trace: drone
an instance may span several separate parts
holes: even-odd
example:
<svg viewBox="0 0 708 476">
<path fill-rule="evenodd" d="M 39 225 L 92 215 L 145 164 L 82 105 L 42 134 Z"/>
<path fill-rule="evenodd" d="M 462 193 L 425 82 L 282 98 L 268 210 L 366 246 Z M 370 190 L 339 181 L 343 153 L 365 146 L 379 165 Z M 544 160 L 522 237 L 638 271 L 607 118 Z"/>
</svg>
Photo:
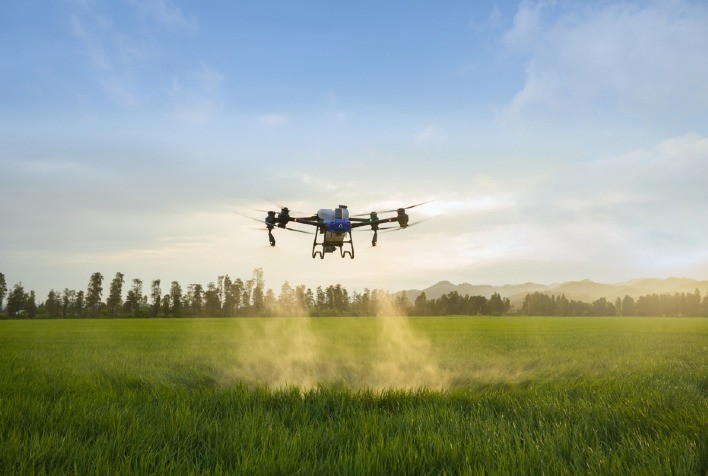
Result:
<svg viewBox="0 0 708 476">
<path fill-rule="evenodd" d="M 270 245 L 274 247 L 276 242 L 273 232 L 275 228 L 310 234 L 306 231 L 288 226 L 291 222 L 315 227 L 314 238 L 312 248 L 312 258 L 319 256 L 323 260 L 326 254 L 339 250 L 341 258 L 349 257 L 354 260 L 354 251 L 352 231 L 357 228 L 369 227 L 369 231 L 374 231 L 371 246 L 377 246 L 378 231 L 392 231 L 405 229 L 417 223 L 409 223 L 409 217 L 406 210 L 422 205 L 429 202 L 425 202 L 405 207 L 378 212 L 374 211 L 364 214 L 351 216 L 346 205 L 340 205 L 335 209 L 320 208 L 315 215 L 300 217 L 291 217 L 289 207 L 281 207 L 280 212 L 268 211 L 264 221 L 268 234 Z M 383 215 L 393 213 L 397 215 L 389 217 L 379 217 L 379 212 Z M 386 224 L 395 224 L 395 226 L 379 226 Z"/>
</svg>

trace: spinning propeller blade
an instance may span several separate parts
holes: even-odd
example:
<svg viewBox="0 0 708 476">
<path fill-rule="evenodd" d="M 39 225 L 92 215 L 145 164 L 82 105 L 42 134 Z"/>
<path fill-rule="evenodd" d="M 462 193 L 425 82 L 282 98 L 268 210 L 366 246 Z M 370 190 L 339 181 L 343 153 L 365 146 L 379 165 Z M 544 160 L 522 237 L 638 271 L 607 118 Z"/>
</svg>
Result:
<svg viewBox="0 0 708 476">
<path fill-rule="evenodd" d="M 248 219 L 253 220 L 260 223 L 265 225 L 265 223 L 263 219 L 259 219 L 237 212 L 233 212 L 240 216 Z"/>
<path fill-rule="evenodd" d="M 379 230 L 385 230 L 382 232 L 387 232 L 398 231 L 417 225 L 424 222 L 428 221 L 428 219 L 424 219 L 426 220 L 421 220 L 414 222 L 408 224 L 405 228 L 403 227 L 389 227 L 385 229 L 383 228 L 379 228 Z"/>
<path fill-rule="evenodd" d="M 276 207 L 276 214 L 277 212 L 287 208 L 290 213 L 297 215 L 307 215 L 307 213 L 296 210 L 293 209 L 277 201 L 269 199 L 268 197 L 261 197 L 270 204 Z M 256 210 L 267 213 L 269 210 Z"/>
<path fill-rule="evenodd" d="M 433 200 L 429 200 L 424 202 L 423 202 L 405 207 L 389 210 L 384 211 L 379 213 L 389 213 L 396 212 L 401 209 L 405 210 L 417 207 L 431 202 Z"/>
<path fill-rule="evenodd" d="M 373 213 L 391 213 L 396 212 L 399 210 L 405 210 L 417 207 L 432 202 L 432 200 L 428 200 L 423 202 L 408 206 L 389 210 L 380 211 L 376 211 Z M 357 217 L 364 216 L 368 216 L 371 214 L 369 213 L 363 213 L 361 214 L 351 215 Z"/>
<path fill-rule="evenodd" d="M 285 226 L 287 227 L 283 228 L 290 231 L 300 232 L 301 233 L 307 234 L 311 234 L 310 232 L 303 230 L 293 228 Z"/>
</svg>

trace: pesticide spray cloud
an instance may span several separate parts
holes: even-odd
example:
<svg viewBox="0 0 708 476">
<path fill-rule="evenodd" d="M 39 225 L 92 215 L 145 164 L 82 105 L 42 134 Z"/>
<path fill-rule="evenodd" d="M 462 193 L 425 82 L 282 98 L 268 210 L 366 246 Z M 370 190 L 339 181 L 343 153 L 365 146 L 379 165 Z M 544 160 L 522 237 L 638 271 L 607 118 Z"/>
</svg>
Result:
<svg viewBox="0 0 708 476">
<path fill-rule="evenodd" d="M 291 317 L 289 318 L 270 318 L 258 320 L 258 326 L 248 326 L 245 331 L 245 340 L 239 350 L 236 377 L 247 382 L 276 388 L 294 386 L 306 389 L 314 388 L 320 381 L 318 364 L 320 360 L 316 336 L 312 330 L 310 317 Z"/>
<path fill-rule="evenodd" d="M 377 338 L 377 344 L 374 351 L 375 361 L 369 377 L 368 387 L 376 389 L 397 388 L 411 389 L 424 387 L 434 389 L 442 389 L 446 387 L 449 381 L 449 375 L 439 365 L 432 350 L 430 340 L 415 332 L 409 319 L 398 305 L 390 299 L 386 299 L 379 302 L 377 313 L 379 317 L 379 330 Z"/>
<path fill-rule="evenodd" d="M 229 373 L 228 382 L 237 380 L 256 385 L 266 385 L 272 388 L 295 386 L 304 389 L 311 389 L 321 385 L 337 384 L 357 389 L 366 388 L 377 390 L 424 388 L 441 389 L 447 386 L 450 377 L 438 366 L 429 339 L 415 331 L 408 319 L 392 299 L 380 299 L 376 310 L 379 317 L 372 319 L 345 318 L 334 322 L 338 325 L 351 325 L 364 332 L 357 337 L 343 335 L 341 341 L 332 342 L 332 334 L 325 334 L 323 329 L 333 322 L 326 318 L 313 318 L 302 315 L 298 317 L 282 317 L 244 320 L 238 341 L 237 361 Z"/>
</svg>

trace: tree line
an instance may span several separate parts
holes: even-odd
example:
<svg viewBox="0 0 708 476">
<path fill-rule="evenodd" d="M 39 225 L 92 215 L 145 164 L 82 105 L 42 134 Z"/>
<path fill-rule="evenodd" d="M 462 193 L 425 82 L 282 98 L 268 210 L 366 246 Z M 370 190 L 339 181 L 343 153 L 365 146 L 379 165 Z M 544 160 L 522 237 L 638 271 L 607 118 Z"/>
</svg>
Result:
<svg viewBox="0 0 708 476">
<path fill-rule="evenodd" d="M 366 289 L 362 292 L 350 292 L 340 284 L 318 287 L 314 290 L 303 285 L 293 286 L 288 282 L 283 283 L 278 294 L 272 289 L 266 288 L 262 268 L 254 269 L 251 279 L 232 278 L 224 274 L 206 285 L 194 284 L 183 286 L 177 281 L 172 281 L 165 287 L 160 279 L 151 280 L 146 291 L 144 282 L 137 278 L 127 282 L 123 273 L 119 272 L 108 282 L 100 272 L 91 273 L 86 290 L 75 290 L 66 288 L 62 291 L 51 289 L 45 301 L 39 302 L 33 290 L 27 291 L 22 283 L 18 283 L 8 292 L 4 275 L 0 272 L 0 312 L 8 316 L 21 317 L 67 318 L 96 317 L 114 318 L 125 317 L 175 317 L 304 316 L 370 316 L 396 308 L 405 309 L 405 304 L 387 291 Z M 7 294 L 7 303 L 3 309 L 3 302 Z"/>
<path fill-rule="evenodd" d="M 708 294 L 702 298 L 699 290 L 695 289 L 693 293 L 673 293 L 643 295 L 636 299 L 626 294 L 624 298 L 616 298 L 613 303 L 604 298 L 600 298 L 590 303 L 567 299 L 564 295 L 558 296 L 539 293 L 527 294 L 522 303 L 519 313 L 525 315 L 548 316 L 641 316 L 674 317 L 695 317 L 708 316 Z"/>
<path fill-rule="evenodd" d="M 91 273 L 86 290 L 50 290 L 46 299 L 39 302 L 33 290 L 26 291 L 21 281 L 8 291 L 4 274 L 0 272 L 0 314 L 17 317 L 69 318 L 94 317 L 114 318 L 125 317 L 178 317 L 299 316 L 371 316 L 385 314 L 401 314 L 419 316 L 460 315 L 598 316 L 708 316 L 708 294 L 702 298 L 698 288 L 693 293 L 651 294 L 635 299 L 629 296 L 611 302 L 602 297 L 590 303 L 537 292 L 527 294 L 518 308 L 514 308 L 510 300 L 495 293 L 490 297 L 461 295 L 455 290 L 435 299 L 428 299 L 423 292 L 411 303 L 404 292 L 397 296 L 379 289 L 350 292 L 340 284 L 316 287 L 315 291 L 304 285 L 293 286 L 287 281 L 281 285 L 279 293 L 266 287 L 262 269 L 254 269 L 250 279 L 232 278 L 225 274 L 204 286 L 200 284 L 190 284 L 185 287 L 175 280 L 163 287 L 160 279 L 151 280 L 146 292 L 144 282 L 137 278 L 127 282 L 123 273 L 119 272 L 108 282 L 100 272 Z M 2 306 L 7 295 L 7 304 Z"/>
</svg>

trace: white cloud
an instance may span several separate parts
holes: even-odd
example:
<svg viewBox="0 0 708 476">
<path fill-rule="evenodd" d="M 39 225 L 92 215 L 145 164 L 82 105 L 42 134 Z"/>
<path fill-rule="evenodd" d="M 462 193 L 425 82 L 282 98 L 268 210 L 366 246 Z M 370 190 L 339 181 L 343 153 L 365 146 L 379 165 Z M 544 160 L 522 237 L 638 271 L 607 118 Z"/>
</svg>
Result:
<svg viewBox="0 0 708 476">
<path fill-rule="evenodd" d="M 512 28 L 504 34 L 503 40 L 507 46 L 518 49 L 525 49 L 529 48 L 536 43 L 541 29 L 541 13 L 543 8 L 548 2 L 534 2 L 525 0 L 520 3 L 514 19 Z"/>
<path fill-rule="evenodd" d="M 519 180 L 486 176 L 473 177 L 466 188 L 456 188 L 410 213 L 413 219 L 434 217 L 406 235 L 406 243 L 398 249 L 417 271 L 426 270 L 447 279 L 457 274 L 499 273 L 503 269 L 508 283 L 525 279 L 538 280 L 542 276 L 557 276 L 558 280 L 585 277 L 620 280 L 640 276 L 682 274 L 704 276 L 708 271 L 708 254 L 705 250 L 705 231 L 708 227 L 708 216 L 701 205 L 708 202 L 708 188 L 704 185 L 708 172 L 708 137 L 687 133 L 626 154 L 595 161 L 571 164 Z M 527 274 L 512 280 L 515 268 Z"/>
<path fill-rule="evenodd" d="M 522 89 L 502 111 L 502 119 L 519 119 L 525 115 L 559 112 L 578 114 L 599 107 L 612 111 L 659 112 L 682 108 L 688 112 L 703 112 L 708 106 L 708 54 L 708 7 L 703 3 L 675 2 L 655 2 L 639 5 L 635 3 L 585 4 L 574 10 L 563 10 L 566 4 L 521 2 L 513 26 L 504 34 L 503 41 L 510 50 L 529 54 L 526 80 Z"/>
<path fill-rule="evenodd" d="M 90 2 L 80 3 L 76 2 L 68 22 L 71 33 L 84 47 L 97 76 L 96 81 L 113 101 L 124 106 L 133 107 L 144 102 L 154 80 L 147 82 L 141 81 L 143 72 L 147 69 L 147 61 L 160 57 L 163 53 L 157 45 L 154 31 L 149 35 L 142 34 L 141 26 L 125 21 L 121 23 L 112 22 L 113 17 L 101 4 Z M 196 22 L 184 15 L 180 9 L 167 0 L 147 0 L 143 1 L 131 0 L 130 4 L 144 15 L 154 20 L 159 26 L 172 30 L 192 32 L 198 28 Z M 207 68 L 201 70 L 201 87 L 208 91 L 220 88 L 221 76 Z M 194 102 L 201 104 L 184 107 L 182 109 L 203 111 L 195 115 L 204 115 L 204 111 L 213 109 L 213 101 L 201 99 Z"/>
<path fill-rule="evenodd" d="M 672 256 L 675 261 L 681 261 L 683 256 L 694 255 L 697 250 L 703 248 L 705 231 L 708 223 L 702 204 L 708 203 L 708 189 L 705 185 L 705 179 L 708 175 L 708 138 L 688 133 L 618 157 L 570 165 L 560 170 L 540 186 L 519 197 L 520 203 L 525 203 L 523 214 L 530 229 L 535 229 L 539 242 L 558 250 L 569 250 L 568 255 L 581 259 L 613 263 L 616 267 L 652 266 L 654 260 L 660 261 Z"/>
<path fill-rule="evenodd" d="M 197 30 L 198 26 L 195 19 L 184 14 L 178 6 L 168 0 L 129 0 L 134 5 L 144 14 L 155 20 L 159 24 L 169 29 L 193 32 Z"/>
</svg>

